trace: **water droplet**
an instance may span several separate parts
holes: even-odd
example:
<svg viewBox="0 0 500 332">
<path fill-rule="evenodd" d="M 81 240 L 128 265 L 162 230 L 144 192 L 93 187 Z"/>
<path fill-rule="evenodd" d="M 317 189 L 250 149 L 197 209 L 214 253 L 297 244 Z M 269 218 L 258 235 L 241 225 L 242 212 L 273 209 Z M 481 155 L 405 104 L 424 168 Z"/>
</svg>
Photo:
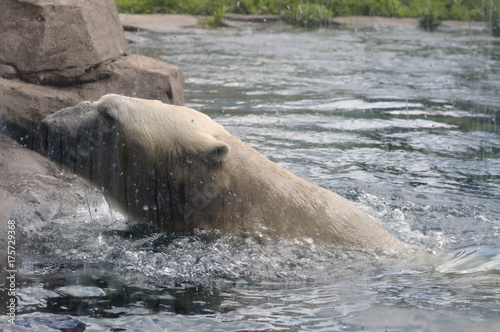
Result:
<svg viewBox="0 0 500 332">
<path fill-rule="evenodd" d="M 149 210 L 149 209 L 148 205 L 144 205 L 143 208 L 145 211 Z"/>
</svg>

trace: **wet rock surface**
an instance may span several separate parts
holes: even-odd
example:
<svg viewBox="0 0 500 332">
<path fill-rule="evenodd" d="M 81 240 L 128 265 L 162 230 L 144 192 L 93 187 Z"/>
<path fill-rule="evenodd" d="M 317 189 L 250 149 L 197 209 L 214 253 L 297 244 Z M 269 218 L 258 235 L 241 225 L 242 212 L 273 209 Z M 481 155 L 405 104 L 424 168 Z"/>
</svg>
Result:
<svg viewBox="0 0 500 332">
<path fill-rule="evenodd" d="M 69 173 L 59 166 L 38 154 L 17 144 L 4 136 L 0 134 L 0 234 L 7 234 L 8 221 L 12 220 L 16 227 L 16 241 L 21 244 L 24 232 L 29 229 L 29 225 L 39 221 L 46 222 L 63 215 L 70 215 L 87 208 L 89 194 L 95 195 L 95 191 L 91 189 L 80 179 Z M 7 258 L 5 245 L 0 250 L 0 272 L 4 269 Z"/>
</svg>

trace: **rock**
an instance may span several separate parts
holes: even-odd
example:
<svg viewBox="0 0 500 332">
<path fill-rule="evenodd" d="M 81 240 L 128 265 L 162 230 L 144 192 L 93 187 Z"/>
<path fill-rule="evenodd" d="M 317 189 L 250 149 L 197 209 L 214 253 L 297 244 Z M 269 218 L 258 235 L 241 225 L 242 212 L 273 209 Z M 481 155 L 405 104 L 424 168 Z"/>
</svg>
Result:
<svg viewBox="0 0 500 332">
<path fill-rule="evenodd" d="M 5 133 L 27 147 L 34 149 L 38 148 L 37 127 L 43 118 L 63 108 L 75 105 L 84 100 L 98 100 L 102 95 L 113 93 L 149 99 L 156 99 L 166 103 L 184 105 L 184 76 L 179 68 L 170 64 L 140 55 L 128 54 L 129 50 L 113 0 L 91 0 L 87 1 L 69 0 L 50 1 L 46 0 L 1 0 L 0 5 L 0 133 Z"/>
<path fill-rule="evenodd" d="M 0 63 L 7 64 L 16 68 L 21 78 L 32 83 L 60 85 L 95 80 L 95 76 L 92 70 L 129 52 L 128 44 L 123 33 L 116 8 L 112 0 L 90 0 L 86 1 L 70 0 L 49 1 L 45 0 L 3 0 L 0 5 L 0 39 L 3 45 L 0 54 Z"/>
<path fill-rule="evenodd" d="M 39 123 L 45 116 L 74 102 L 79 102 L 80 98 L 76 89 L 68 88 L 58 88 L 25 83 L 19 80 L 0 79 L 0 131 L 5 133 L 20 143 L 32 149 L 35 143 L 34 139 L 37 127 Z"/>
<path fill-rule="evenodd" d="M 23 205 L 2 206 L 2 212 L 10 211 L 10 216 L 14 216 L 21 212 L 25 214 L 31 207 L 33 212 L 32 216 L 45 221 L 50 220 L 59 214 L 74 212 L 77 206 L 85 203 L 83 190 L 77 190 L 83 187 L 84 182 L 75 176 L 65 171 L 61 167 L 42 156 L 30 150 L 16 144 L 0 142 L 0 190 L 4 196 L 12 200 L 23 201 Z"/>
<path fill-rule="evenodd" d="M 15 236 L 18 250 L 21 246 L 24 234 L 23 229 L 27 226 L 38 221 L 46 222 L 61 215 L 76 213 L 87 207 L 88 186 L 82 180 L 71 174 L 42 156 L 18 145 L 0 135 L 0 236 L 7 236 L 8 222 L 12 220 L 11 224 L 15 224 L 16 230 Z M 0 272 L 6 265 L 6 244 L 0 248 Z M 7 244 L 7 238 L 2 238 L 1 242 Z M 96 191 L 91 191 L 92 195 L 97 195 Z"/>
<path fill-rule="evenodd" d="M 98 100 L 102 95 L 110 93 L 117 93 L 129 96 L 137 96 L 141 95 L 141 98 L 159 100 L 169 104 L 180 105 L 184 105 L 184 77 L 181 70 L 176 66 L 154 59 L 145 56 L 133 54 L 129 56 L 123 57 L 109 65 L 108 87 L 100 85 L 101 92 L 97 95 L 92 96 L 91 100 Z M 90 90 L 91 84 L 85 89 Z M 89 99 L 86 96 L 82 99 Z"/>
</svg>

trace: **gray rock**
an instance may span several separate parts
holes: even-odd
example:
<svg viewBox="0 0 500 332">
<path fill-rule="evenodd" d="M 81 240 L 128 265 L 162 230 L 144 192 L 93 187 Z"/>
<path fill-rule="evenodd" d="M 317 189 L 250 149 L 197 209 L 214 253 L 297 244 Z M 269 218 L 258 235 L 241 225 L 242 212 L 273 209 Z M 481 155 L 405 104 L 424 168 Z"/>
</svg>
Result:
<svg viewBox="0 0 500 332">
<path fill-rule="evenodd" d="M 116 8 L 112 0 L 61 0 L 57 1 L 39 0 L 3 0 L 0 4 L 0 63 L 15 67 L 22 79 L 32 83 L 61 85 L 95 80 L 96 76 L 93 70 L 112 61 L 129 52 L 128 44 L 124 36 Z"/>
<path fill-rule="evenodd" d="M 184 77 L 179 67 L 157 60 L 139 55 L 130 55 L 127 42 L 113 0 L 91 0 L 87 1 L 71 0 L 1 0 L 0 5 L 0 131 L 7 134 L 25 146 L 34 149 L 38 148 L 37 127 L 43 118 L 63 108 L 77 104 L 84 100 L 97 100 L 103 95 L 112 93 L 148 99 L 156 99 L 166 103 L 184 105 Z"/>
<path fill-rule="evenodd" d="M 159 100 L 165 103 L 176 105 L 184 105 L 184 76 L 182 72 L 178 67 L 165 62 L 150 58 L 145 56 L 133 54 L 129 56 L 123 57 L 109 65 L 106 73 L 107 81 L 102 82 L 105 84 L 99 84 L 100 93 L 91 95 L 83 94 L 83 99 L 97 100 L 102 96 L 109 93 L 115 93 L 135 97 Z M 85 88 L 87 94 L 97 84 L 89 85 Z"/>
<path fill-rule="evenodd" d="M 10 219 L 15 226 L 15 237 L 18 250 L 22 245 L 26 227 L 35 222 L 46 222 L 63 215 L 75 214 L 88 206 L 86 198 L 88 187 L 82 180 L 64 170 L 39 154 L 17 145 L 0 135 L 0 228 L 1 244 L 7 243 L 7 232 Z M 6 245 L 2 245 L 0 249 L 0 272 L 6 267 L 7 260 Z M 97 195 L 94 190 L 91 195 Z"/>
<path fill-rule="evenodd" d="M 42 119 L 55 111 L 73 103 L 78 103 L 81 98 L 78 93 L 77 89 L 67 88 L 58 88 L 27 83 L 17 80 L 0 79 L 0 131 L 8 135 L 27 147 L 32 148 L 36 147 L 37 143 L 36 138 L 37 127 Z"/>
</svg>

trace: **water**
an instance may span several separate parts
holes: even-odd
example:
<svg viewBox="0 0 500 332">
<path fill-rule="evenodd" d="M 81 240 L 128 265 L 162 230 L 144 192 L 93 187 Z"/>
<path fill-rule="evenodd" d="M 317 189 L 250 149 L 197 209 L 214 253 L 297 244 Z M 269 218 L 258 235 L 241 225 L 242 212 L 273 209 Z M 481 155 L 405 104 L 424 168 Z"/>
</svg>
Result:
<svg viewBox="0 0 500 332">
<path fill-rule="evenodd" d="M 317 246 L 306 240 L 278 241 L 231 238 L 200 231 L 193 235 L 167 234 L 138 225 L 130 225 L 96 198 L 93 207 L 74 218 L 64 217 L 45 224 L 31 224 L 26 231 L 30 240 L 25 248 L 17 329 L 43 331 L 86 325 L 86 331 L 214 331 L 269 330 L 380 331 L 491 331 L 500 328 L 500 136 L 500 40 L 471 30 L 428 33 L 412 28 L 396 29 L 382 28 L 374 31 L 298 30 L 275 26 L 259 30 L 223 30 L 173 36 L 147 33 L 129 34 L 134 50 L 181 66 L 187 78 L 186 104 L 205 113 L 267 157 L 305 179 L 351 199 L 397 237 L 424 249 L 418 252 L 386 258 L 373 251 Z"/>
</svg>

